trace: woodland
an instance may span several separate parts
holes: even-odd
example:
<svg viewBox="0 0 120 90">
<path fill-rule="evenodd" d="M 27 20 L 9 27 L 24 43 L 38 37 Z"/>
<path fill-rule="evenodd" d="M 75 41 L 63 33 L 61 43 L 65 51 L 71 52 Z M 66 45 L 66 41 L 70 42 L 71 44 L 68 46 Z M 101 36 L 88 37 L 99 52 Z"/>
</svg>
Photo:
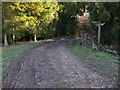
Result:
<svg viewBox="0 0 120 90">
<path fill-rule="evenodd" d="M 120 36 L 119 38 L 120 26 L 120 2 L 106 2 L 102 3 L 98 2 L 52 2 L 3 2 L 2 5 L 2 40 L 3 46 L 7 46 L 18 42 L 27 41 L 34 41 L 59 37 L 66 37 L 70 36 L 74 37 L 81 37 L 81 32 L 87 33 L 91 36 L 97 41 L 98 31 L 98 27 L 93 23 L 91 22 L 100 22 L 105 24 L 101 27 L 101 33 L 100 44 L 106 46 L 113 48 L 119 51 L 119 44 Z M 88 17 L 84 19 L 84 14 L 87 13 L 85 12 L 89 13 L 89 17 Z M 79 18 L 79 17 L 83 17 L 83 18 Z"/>
</svg>

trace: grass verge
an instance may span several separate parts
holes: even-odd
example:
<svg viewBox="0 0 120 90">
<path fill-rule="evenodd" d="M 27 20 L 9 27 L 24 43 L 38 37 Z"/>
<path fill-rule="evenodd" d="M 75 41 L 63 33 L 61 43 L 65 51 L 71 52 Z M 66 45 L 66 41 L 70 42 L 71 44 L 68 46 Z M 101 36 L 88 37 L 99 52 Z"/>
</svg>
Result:
<svg viewBox="0 0 120 90">
<path fill-rule="evenodd" d="M 8 46 L 9 47 L 3 47 L 2 50 L 2 72 L 4 73 L 8 68 L 14 59 L 21 55 L 22 53 L 31 48 L 40 44 L 42 41 L 38 41 L 40 42 L 28 42 L 20 43 Z"/>
<path fill-rule="evenodd" d="M 70 44 L 68 47 L 70 50 L 81 58 L 83 58 L 79 60 L 87 67 L 92 69 L 97 72 L 102 76 L 104 77 L 108 77 L 111 78 L 111 79 L 116 81 L 118 77 L 118 57 L 108 53 L 98 51 L 94 51 L 91 49 L 82 45 L 76 44 Z"/>
</svg>

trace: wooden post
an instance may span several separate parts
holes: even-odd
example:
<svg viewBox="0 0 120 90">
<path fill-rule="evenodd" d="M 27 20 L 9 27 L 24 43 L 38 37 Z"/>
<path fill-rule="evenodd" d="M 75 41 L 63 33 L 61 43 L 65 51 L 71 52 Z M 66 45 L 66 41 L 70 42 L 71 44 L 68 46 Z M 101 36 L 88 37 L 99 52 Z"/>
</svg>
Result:
<svg viewBox="0 0 120 90">
<path fill-rule="evenodd" d="M 98 44 L 100 44 L 100 37 L 101 27 L 102 26 L 98 25 Z"/>
<path fill-rule="evenodd" d="M 92 23 L 96 25 L 98 28 L 98 44 L 100 44 L 100 40 L 101 36 L 100 37 L 101 33 L 101 26 L 102 26 L 106 23 L 100 23 L 100 21 L 96 22 L 98 21 L 92 21 Z"/>
</svg>

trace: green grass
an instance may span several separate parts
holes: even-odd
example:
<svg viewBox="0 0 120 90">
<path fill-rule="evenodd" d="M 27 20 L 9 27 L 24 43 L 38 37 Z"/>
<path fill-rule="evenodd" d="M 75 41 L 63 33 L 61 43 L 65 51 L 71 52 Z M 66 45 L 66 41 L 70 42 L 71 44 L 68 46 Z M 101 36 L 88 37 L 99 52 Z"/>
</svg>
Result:
<svg viewBox="0 0 120 90">
<path fill-rule="evenodd" d="M 110 76 L 108 77 L 113 78 L 114 75 L 116 77 L 118 74 L 118 57 L 111 54 L 99 51 L 94 51 L 91 49 L 82 45 L 76 44 L 72 44 L 67 47 L 70 49 L 70 50 L 81 58 L 83 59 L 80 59 L 82 63 L 92 69 L 95 68 L 93 69 L 97 68 L 98 69 L 98 73 L 102 75 L 103 76 Z"/>
<path fill-rule="evenodd" d="M 2 50 L 2 68 L 3 72 L 7 70 L 7 69 L 15 58 L 19 56 L 25 51 L 28 49 L 29 49 L 35 46 L 40 44 L 42 42 L 26 42 L 18 44 L 7 46 L 9 47 L 3 47 Z"/>
</svg>

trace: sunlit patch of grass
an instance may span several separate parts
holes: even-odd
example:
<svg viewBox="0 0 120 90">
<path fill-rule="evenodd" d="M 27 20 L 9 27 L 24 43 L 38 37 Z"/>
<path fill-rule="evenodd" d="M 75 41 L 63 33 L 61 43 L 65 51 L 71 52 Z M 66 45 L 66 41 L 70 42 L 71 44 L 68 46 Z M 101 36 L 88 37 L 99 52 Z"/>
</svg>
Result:
<svg viewBox="0 0 120 90">
<path fill-rule="evenodd" d="M 82 62 L 87 66 L 89 66 L 93 68 L 98 68 L 99 71 L 98 71 L 101 75 L 105 76 L 109 76 L 111 77 L 115 75 L 116 76 L 117 76 L 118 70 L 118 57 L 108 53 L 99 51 L 94 51 L 91 49 L 82 45 L 76 44 L 72 44 L 68 46 L 69 49 L 81 58 L 83 58 L 79 60 Z"/>
<path fill-rule="evenodd" d="M 7 47 L 3 47 L 2 50 L 2 68 L 3 72 L 7 70 L 7 69 L 10 65 L 14 59 L 15 58 L 19 56 L 28 49 L 29 49 L 40 44 L 41 42 L 42 41 L 38 42 L 29 42 L 25 43 L 27 42 L 17 44 L 11 45 Z"/>
</svg>

